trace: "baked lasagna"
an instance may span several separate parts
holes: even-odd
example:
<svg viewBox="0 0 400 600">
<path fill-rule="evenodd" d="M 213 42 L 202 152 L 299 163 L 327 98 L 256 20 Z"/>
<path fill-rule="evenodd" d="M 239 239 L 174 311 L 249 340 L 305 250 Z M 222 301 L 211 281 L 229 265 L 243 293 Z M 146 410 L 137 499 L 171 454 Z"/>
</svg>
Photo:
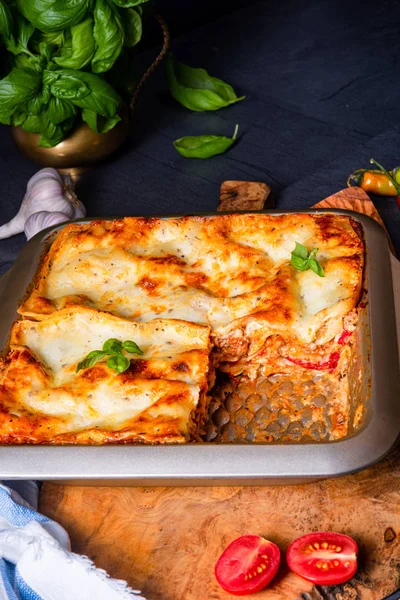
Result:
<svg viewBox="0 0 400 600">
<path fill-rule="evenodd" d="M 12 443 L 36 442 L 104 443 L 114 441 L 175 442 L 198 438 L 207 408 L 207 388 L 212 382 L 215 369 L 249 381 L 281 374 L 307 380 L 317 374 L 338 382 L 344 381 L 350 360 L 363 276 L 364 246 L 356 224 L 349 217 L 332 213 L 279 215 L 244 213 L 212 216 L 192 216 L 172 218 L 131 218 L 68 225 L 58 234 L 43 261 L 29 296 L 19 309 L 22 319 L 14 325 L 8 354 L 0 367 L 2 419 L 0 440 Z M 76 362 L 100 344 L 106 328 L 112 338 L 131 337 L 140 347 L 139 337 L 146 350 L 145 358 L 130 357 L 130 369 L 115 376 L 103 361 L 76 374 Z M 315 253 L 324 274 L 323 278 L 311 270 L 297 270 L 290 259 L 296 243 Z M 334 392 L 343 412 L 348 404 L 348 388 L 342 382 Z M 163 344 L 168 336 L 155 335 L 155 326 L 161 324 L 171 332 L 168 359 Z M 187 370 L 173 369 L 172 364 L 181 363 L 182 352 Z M 185 351 L 179 338 L 178 329 L 185 338 Z M 163 351 L 155 349 L 158 337 Z"/>
<path fill-rule="evenodd" d="M 206 417 L 210 344 L 209 328 L 179 320 L 156 319 L 146 323 L 133 322 L 83 305 L 56 311 L 41 321 L 23 320 L 17 322 L 12 329 L 9 354 L 1 362 L 0 411 L 0 443 L 90 443 L 143 442 L 181 442 L 198 438 L 198 431 Z M 110 339 L 134 340 L 144 353 L 130 362 L 130 368 L 119 374 L 103 360 L 77 371 L 79 362 Z"/>
</svg>

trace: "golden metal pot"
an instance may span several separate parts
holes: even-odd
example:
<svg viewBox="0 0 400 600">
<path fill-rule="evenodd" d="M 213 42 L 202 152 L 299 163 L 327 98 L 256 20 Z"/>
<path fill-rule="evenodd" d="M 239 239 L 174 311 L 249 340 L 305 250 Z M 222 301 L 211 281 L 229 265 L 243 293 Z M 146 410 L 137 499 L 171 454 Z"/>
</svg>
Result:
<svg viewBox="0 0 400 600">
<path fill-rule="evenodd" d="M 163 44 L 161 50 L 150 66 L 145 71 L 138 82 L 129 107 L 122 107 L 120 114 L 121 120 L 113 129 L 103 134 L 97 134 L 90 129 L 87 124 L 83 122 L 77 125 L 62 142 L 52 148 L 45 148 L 38 146 L 40 135 L 25 132 L 21 127 L 12 127 L 12 137 L 19 151 L 26 157 L 42 166 L 56 168 L 60 171 L 68 172 L 72 175 L 77 174 L 87 169 L 93 164 L 105 159 L 118 149 L 127 136 L 129 127 L 129 109 L 132 114 L 138 95 L 145 81 L 165 57 L 169 47 L 170 37 L 166 23 L 160 15 L 154 15 L 161 28 L 163 36 Z"/>
<path fill-rule="evenodd" d="M 20 127 L 12 127 L 12 137 L 21 154 L 42 166 L 77 172 L 81 171 L 111 155 L 122 143 L 127 137 L 129 124 L 127 116 L 124 116 L 113 129 L 103 134 L 97 134 L 90 129 L 86 123 L 78 124 L 63 141 L 53 148 L 46 148 L 38 146 L 40 135 L 26 132 Z"/>
</svg>

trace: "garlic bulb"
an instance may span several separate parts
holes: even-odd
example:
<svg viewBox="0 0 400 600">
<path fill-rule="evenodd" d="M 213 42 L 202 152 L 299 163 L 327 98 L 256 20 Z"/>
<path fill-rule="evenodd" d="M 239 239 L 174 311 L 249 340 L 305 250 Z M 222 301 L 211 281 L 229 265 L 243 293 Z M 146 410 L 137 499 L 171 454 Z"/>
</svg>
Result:
<svg viewBox="0 0 400 600">
<path fill-rule="evenodd" d="M 27 240 L 31 239 L 37 233 L 47 228 L 60 223 L 70 220 L 70 217 L 64 213 L 60 212 L 55 212 L 41 211 L 33 214 L 29 217 L 25 223 L 24 230 Z"/>
<path fill-rule="evenodd" d="M 60 219 L 60 214 L 64 215 L 64 221 L 85 216 L 86 212 L 85 208 L 74 193 L 71 179 L 65 182 L 56 170 L 52 168 L 45 168 L 36 173 L 28 182 L 26 192 L 19 211 L 15 217 L 9 222 L 0 227 L 0 239 L 8 238 L 15 234 L 23 232 L 26 224 L 29 218 L 37 213 L 47 213 L 47 218 L 49 218 L 49 214 L 54 213 L 59 216 L 55 219 Z M 39 223 L 48 222 L 43 215 L 32 220 L 28 226 L 30 237 L 39 231 L 37 227 Z M 49 223 L 44 226 L 47 227 L 55 223 Z M 62 221 L 56 220 L 57 224 Z"/>
</svg>

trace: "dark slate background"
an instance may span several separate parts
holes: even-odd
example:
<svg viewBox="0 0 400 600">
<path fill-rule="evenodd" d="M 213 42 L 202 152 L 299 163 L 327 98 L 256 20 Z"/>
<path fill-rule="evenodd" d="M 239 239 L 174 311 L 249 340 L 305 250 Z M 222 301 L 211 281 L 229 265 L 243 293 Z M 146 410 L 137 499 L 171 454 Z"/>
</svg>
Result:
<svg viewBox="0 0 400 600">
<path fill-rule="evenodd" d="M 180 106 L 167 93 L 163 67 L 154 75 L 143 91 L 133 119 L 129 139 L 111 161 L 81 176 L 76 190 L 87 207 L 89 216 L 152 214 L 214 210 L 217 204 L 220 184 L 225 179 L 260 180 L 272 185 L 276 208 L 304 208 L 346 186 L 347 176 L 356 168 L 368 166 L 369 158 L 373 157 L 390 168 L 400 164 L 400 125 L 397 114 L 400 109 L 400 84 L 398 70 L 400 43 L 400 2 L 395 0 L 368 2 L 361 0 L 276 0 L 253 2 L 243 0 L 190 2 L 179 0 L 159 0 L 160 12 L 166 17 L 174 34 L 173 49 L 177 57 L 191 65 L 205 67 L 211 73 L 231 83 L 246 99 L 240 103 L 214 113 L 193 113 Z M 2 183 L 0 222 L 9 221 L 20 205 L 28 178 L 39 168 L 18 154 L 11 141 L 9 129 L 3 126 L 0 141 L 0 171 Z M 240 126 L 238 143 L 226 154 L 206 161 L 185 159 L 174 150 L 172 141 L 182 136 L 206 133 L 231 135 L 237 122 Z M 393 198 L 376 198 L 376 204 L 396 245 L 400 251 L 400 213 Z M 13 262 L 26 239 L 21 235 L 0 242 L 0 272 L 4 272 Z M 157 52 L 150 39 L 149 47 L 140 56 L 142 66 L 149 63 Z"/>
</svg>

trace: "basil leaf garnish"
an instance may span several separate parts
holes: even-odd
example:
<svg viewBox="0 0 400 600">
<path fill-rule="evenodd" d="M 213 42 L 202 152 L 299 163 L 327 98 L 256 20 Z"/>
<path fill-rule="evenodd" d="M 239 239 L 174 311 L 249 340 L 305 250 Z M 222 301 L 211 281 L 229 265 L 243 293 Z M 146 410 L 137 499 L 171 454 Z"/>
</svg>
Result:
<svg viewBox="0 0 400 600">
<path fill-rule="evenodd" d="M 108 354 L 121 354 L 122 352 L 122 346 L 123 346 L 121 341 L 114 338 L 109 338 L 103 345 L 103 351 L 107 353 Z"/>
<path fill-rule="evenodd" d="M 310 259 L 309 264 L 311 270 L 321 277 L 323 277 L 325 276 L 324 271 L 322 267 L 319 262 L 315 259 Z"/>
<path fill-rule="evenodd" d="M 291 253 L 291 263 L 297 270 L 301 271 L 305 271 L 310 269 L 320 277 L 324 277 L 325 276 L 323 267 L 321 265 L 315 258 L 319 248 L 315 248 L 309 253 L 306 247 L 296 241 L 295 245 L 295 249 Z"/>
<path fill-rule="evenodd" d="M 173 144 L 177 151 L 183 156 L 187 158 L 199 158 L 204 159 L 212 157 L 225 152 L 231 147 L 236 140 L 238 126 L 236 126 L 234 134 L 232 138 L 221 136 L 212 135 L 188 136 L 176 140 Z"/>
<path fill-rule="evenodd" d="M 100 351 L 95 350 L 95 351 L 90 352 L 83 360 L 79 362 L 76 368 L 76 372 L 77 372 L 82 369 L 85 369 L 92 366 L 104 358 L 107 354 L 106 352 Z"/>
<path fill-rule="evenodd" d="M 239 97 L 237 96 L 232 86 L 219 79 L 209 75 L 205 69 L 197 68 L 193 68 L 177 61 L 169 54 L 166 61 L 167 74 L 170 92 L 175 99 L 188 109 L 195 111 L 212 111 L 225 107 L 242 100 L 245 96 Z"/>
<path fill-rule="evenodd" d="M 107 360 L 107 366 L 112 369 L 116 371 L 117 375 L 125 371 L 129 368 L 130 364 L 130 360 L 126 357 L 122 355 L 117 354 L 112 356 Z"/>
<path fill-rule="evenodd" d="M 134 342 L 130 340 L 127 340 L 123 342 L 115 338 L 111 338 L 104 342 L 102 350 L 96 350 L 89 353 L 83 360 L 79 362 L 76 368 L 76 373 L 81 369 L 90 367 L 103 358 L 108 357 L 108 359 L 106 363 L 108 367 L 116 371 L 117 374 L 124 372 L 129 368 L 131 360 L 123 354 L 123 350 L 133 354 L 138 354 L 142 356 L 143 352 L 139 346 Z"/>
<path fill-rule="evenodd" d="M 308 270 L 309 266 L 309 262 L 308 259 L 303 258 L 299 256 L 295 255 L 292 254 L 291 261 L 292 264 L 297 270 L 302 271 Z"/>
<path fill-rule="evenodd" d="M 306 259 L 308 258 L 308 252 L 307 248 L 303 245 L 297 242 L 295 242 L 295 249 L 293 250 L 292 255 L 300 257 Z"/>
<path fill-rule="evenodd" d="M 130 353 L 135 354 L 143 355 L 143 351 L 140 348 L 135 342 L 128 340 L 124 342 L 123 341 L 122 348 L 125 350 Z"/>
</svg>

